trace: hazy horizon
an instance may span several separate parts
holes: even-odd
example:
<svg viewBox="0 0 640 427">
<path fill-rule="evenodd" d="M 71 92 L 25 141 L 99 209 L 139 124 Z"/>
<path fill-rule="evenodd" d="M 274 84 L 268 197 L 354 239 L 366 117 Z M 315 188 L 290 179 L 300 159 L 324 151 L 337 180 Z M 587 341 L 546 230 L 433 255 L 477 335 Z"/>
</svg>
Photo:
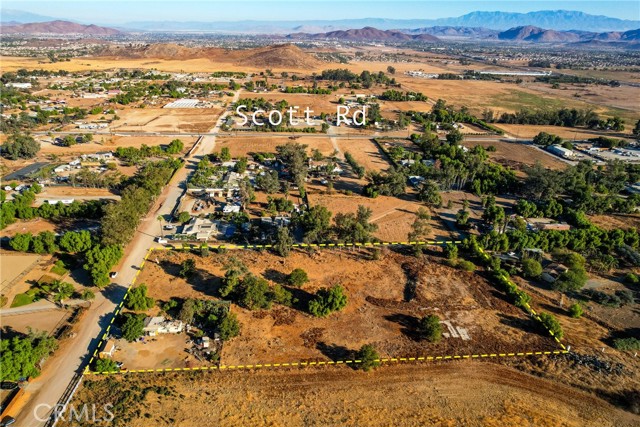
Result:
<svg viewBox="0 0 640 427">
<path fill-rule="evenodd" d="M 457 17 L 475 11 L 523 13 L 547 10 L 557 10 L 578 11 L 594 15 L 603 15 L 612 18 L 638 20 L 640 15 L 640 3 L 635 1 L 559 1 L 555 2 L 543 0 L 515 1 L 451 1 L 443 2 L 421 1 L 399 1 L 353 0 L 345 2 L 314 0 L 265 2 L 247 1 L 221 2 L 216 0 L 179 2 L 169 0 L 117 2 L 93 1 L 15 1 L 4 1 L 0 12 L 13 10 L 87 23 L 118 25 L 139 21 L 221 22 L 248 21 L 300 21 L 335 20 L 375 18 L 394 19 L 433 19 Z"/>
</svg>

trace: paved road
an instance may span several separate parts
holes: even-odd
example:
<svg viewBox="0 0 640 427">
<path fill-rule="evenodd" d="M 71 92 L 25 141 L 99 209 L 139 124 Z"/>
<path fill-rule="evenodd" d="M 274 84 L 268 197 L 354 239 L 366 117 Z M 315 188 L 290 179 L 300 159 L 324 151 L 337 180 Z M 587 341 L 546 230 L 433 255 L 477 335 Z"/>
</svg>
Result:
<svg viewBox="0 0 640 427">
<path fill-rule="evenodd" d="M 138 228 L 137 234 L 126 249 L 124 258 L 118 266 L 119 275 L 105 291 L 97 295 L 92 305 L 81 322 L 81 327 L 72 342 L 63 343 L 62 348 L 49 359 L 41 376 L 28 384 L 25 391 L 31 397 L 16 418 L 16 425 L 23 427 L 40 426 L 44 425 L 43 418 L 52 411 L 47 411 L 47 407 L 37 405 L 47 404 L 50 409 L 58 402 L 76 373 L 81 372 L 99 342 L 98 337 L 102 336 L 118 303 L 123 297 L 128 286 L 133 282 L 137 269 L 150 247 L 154 246 L 154 239 L 159 233 L 159 225 L 157 219 L 159 215 L 169 216 L 186 187 L 186 180 L 199 160 L 205 155 L 214 151 L 217 132 L 228 112 L 224 112 L 212 130 L 204 136 L 186 161 L 186 165 L 176 173 L 171 181 L 166 187 Z M 240 90 L 234 96 L 234 103 L 240 97 Z"/>
</svg>

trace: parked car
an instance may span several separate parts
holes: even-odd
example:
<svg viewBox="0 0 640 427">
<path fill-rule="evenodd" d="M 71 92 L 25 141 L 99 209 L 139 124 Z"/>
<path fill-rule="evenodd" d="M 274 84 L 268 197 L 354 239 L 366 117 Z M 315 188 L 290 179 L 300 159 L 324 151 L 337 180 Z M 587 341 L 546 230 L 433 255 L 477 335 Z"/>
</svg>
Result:
<svg viewBox="0 0 640 427">
<path fill-rule="evenodd" d="M 160 237 L 159 236 L 156 240 L 156 242 L 162 244 L 166 244 L 168 243 L 167 239 Z"/>
<path fill-rule="evenodd" d="M 14 424 L 16 420 L 12 417 L 10 416 L 5 416 L 0 422 L 0 427 L 10 426 L 10 425 Z"/>
<path fill-rule="evenodd" d="M 175 225 L 171 224 L 167 224 L 166 226 L 165 224 L 163 228 L 166 230 L 171 230 L 175 229 Z"/>
<path fill-rule="evenodd" d="M 18 387 L 18 383 L 10 381 L 2 381 L 0 384 L 0 389 L 7 390 L 12 390 Z"/>
<path fill-rule="evenodd" d="M 119 272 L 111 272 L 109 275 L 110 279 L 111 277 L 112 279 L 117 277 L 118 273 Z"/>
</svg>

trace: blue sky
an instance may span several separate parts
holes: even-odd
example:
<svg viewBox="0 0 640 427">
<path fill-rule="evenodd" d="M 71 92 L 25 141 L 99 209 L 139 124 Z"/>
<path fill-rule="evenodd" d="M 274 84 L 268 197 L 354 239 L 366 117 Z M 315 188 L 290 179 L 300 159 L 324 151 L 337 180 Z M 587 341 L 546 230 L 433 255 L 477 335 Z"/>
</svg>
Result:
<svg viewBox="0 0 640 427">
<path fill-rule="evenodd" d="M 147 0 L 116 1 L 90 0 L 79 1 L 62 0 L 43 1 L 9 0 L 2 2 L 2 8 L 22 10 L 43 15 L 76 20 L 88 23 L 103 23 L 120 24 L 132 21 L 157 21 L 161 20 L 184 21 L 286 20 L 339 19 L 375 17 L 380 18 L 411 19 L 421 18 L 430 19 L 457 16 L 477 10 L 489 11 L 524 12 L 539 10 L 577 10 L 592 14 L 628 19 L 640 19 L 639 1 L 603 1 L 599 0 L 567 1 L 529 0 L 495 1 L 444 0 L 438 1 L 388 1 L 368 0 L 334 1 L 312 0 L 282 1 L 211 0 L 207 1 Z"/>
</svg>

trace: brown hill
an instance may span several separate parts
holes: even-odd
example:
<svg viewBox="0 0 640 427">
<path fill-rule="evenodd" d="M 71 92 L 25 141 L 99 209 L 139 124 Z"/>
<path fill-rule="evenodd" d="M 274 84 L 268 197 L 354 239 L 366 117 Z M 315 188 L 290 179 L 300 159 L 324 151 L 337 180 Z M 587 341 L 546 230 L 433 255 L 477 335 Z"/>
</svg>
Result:
<svg viewBox="0 0 640 427">
<path fill-rule="evenodd" d="M 137 59 L 145 58 L 184 60 L 202 58 L 207 58 L 215 62 L 225 63 L 260 68 L 280 68 L 313 69 L 319 67 L 322 63 L 296 46 L 290 44 L 269 46 L 260 48 L 237 50 L 230 50 L 218 48 L 192 48 L 172 43 L 160 43 L 156 44 L 133 46 L 107 46 L 98 55 L 107 57 Z"/>
<path fill-rule="evenodd" d="M 351 41 L 411 41 L 413 40 L 431 42 L 436 42 L 440 40 L 436 37 L 429 34 L 423 34 L 413 35 L 394 30 L 381 30 L 371 27 L 365 27 L 361 29 L 354 29 L 333 31 L 324 33 L 311 34 L 301 33 L 292 34 L 287 37 L 292 38 L 332 39 Z"/>
<path fill-rule="evenodd" d="M 0 31 L 4 34 L 75 34 L 98 35 L 113 35 L 120 34 L 120 31 L 112 28 L 104 27 L 93 25 L 84 25 L 66 21 L 57 20 L 48 22 L 20 24 L 16 25 L 3 25 Z"/>
<path fill-rule="evenodd" d="M 295 45 L 287 44 L 247 50 L 236 62 L 239 65 L 262 67 L 285 68 L 312 69 L 317 68 L 321 65 L 320 61 L 303 51 Z"/>
<path fill-rule="evenodd" d="M 580 35 L 570 32 L 564 32 L 545 29 L 533 26 L 523 26 L 509 29 L 498 34 L 498 38 L 501 40 L 520 41 L 543 42 L 574 42 L 580 40 Z"/>
</svg>

